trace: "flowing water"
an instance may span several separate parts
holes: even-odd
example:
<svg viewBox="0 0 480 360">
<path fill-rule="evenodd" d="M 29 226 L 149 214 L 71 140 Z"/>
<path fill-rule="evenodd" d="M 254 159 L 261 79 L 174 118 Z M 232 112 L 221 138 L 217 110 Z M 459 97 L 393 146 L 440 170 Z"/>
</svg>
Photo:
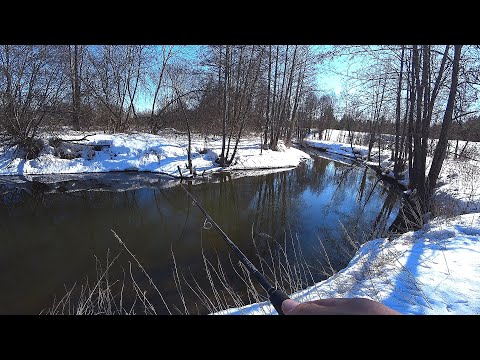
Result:
<svg viewBox="0 0 480 360">
<path fill-rule="evenodd" d="M 110 229 L 115 231 L 145 269 L 163 295 L 172 313 L 185 312 L 175 280 L 175 264 L 179 278 L 197 284 L 208 294 L 212 293 L 202 254 L 214 264 L 219 260 L 226 275 L 235 287 L 240 283 L 231 264 L 237 262 L 219 235 L 205 223 L 205 218 L 176 181 L 148 173 L 108 173 L 104 174 L 23 177 L 0 177 L 0 314 L 37 314 L 49 307 L 74 285 L 79 289 L 87 280 L 94 285 L 100 267 L 121 253 L 107 274 L 110 281 L 131 282 L 130 267 L 137 285 L 146 290 L 158 313 L 167 313 L 162 301 L 139 270 L 135 262 L 114 237 Z M 374 173 L 364 168 L 350 166 L 318 157 L 313 158 L 295 169 L 260 175 L 254 172 L 238 175 L 216 175 L 187 187 L 214 219 L 255 265 L 259 266 L 258 256 L 268 257 L 277 242 L 285 246 L 288 259 L 298 259 L 291 240 L 301 248 L 302 260 L 311 265 L 305 285 L 325 279 L 327 273 L 340 270 L 347 265 L 355 250 L 352 242 L 361 242 L 379 234 L 392 222 L 398 210 L 397 192 L 377 180 Z M 181 287 L 188 313 L 204 313 L 209 312 L 185 283 Z M 125 291 L 125 300 L 134 293 Z M 243 297 L 247 303 L 249 296 L 243 292 Z"/>
</svg>

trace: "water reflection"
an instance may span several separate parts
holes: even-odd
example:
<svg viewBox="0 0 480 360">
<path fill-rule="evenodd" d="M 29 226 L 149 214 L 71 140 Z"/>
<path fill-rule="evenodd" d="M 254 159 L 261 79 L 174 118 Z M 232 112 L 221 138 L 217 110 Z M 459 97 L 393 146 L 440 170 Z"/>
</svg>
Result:
<svg viewBox="0 0 480 360">
<path fill-rule="evenodd" d="M 96 278 L 95 256 L 103 259 L 109 248 L 113 254 L 120 252 L 121 248 L 109 230 L 114 229 L 152 277 L 168 303 L 181 307 L 173 275 L 172 249 L 180 272 L 194 275 L 197 282 L 207 290 L 209 286 L 202 253 L 209 259 L 218 259 L 226 264 L 237 261 L 229 256 L 229 249 L 215 230 L 204 230 L 204 218 L 179 186 L 170 180 L 150 174 L 101 174 L 88 177 L 62 178 L 60 183 L 53 178 L 24 182 L 17 178 L 0 179 L 0 300 L 0 313 L 37 313 L 52 303 L 54 295 L 60 296 L 65 293 L 64 284 L 83 283 L 86 274 L 91 280 Z M 313 278 L 310 282 L 325 278 L 325 268 L 339 270 L 347 264 L 357 245 L 370 236 L 380 234 L 393 219 L 397 210 L 397 198 L 395 192 L 384 186 L 366 169 L 353 167 L 320 158 L 315 158 L 293 170 L 239 178 L 225 174 L 188 187 L 220 226 L 253 262 L 258 265 L 257 249 L 261 257 L 266 257 L 276 242 L 284 243 L 293 235 L 300 244 L 305 258 L 317 267 L 312 271 Z M 122 252 L 116 267 L 112 267 L 110 277 L 118 279 L 123 278 L 123 270 L 132 259 Z M 204 311 L 196 298 L 186 298 L 188 306 Z M 241 283 L 225 266 L 226 276 L 230 279 L 234 288 Z M 141 274 L 138 279 L 140 286 L 148 284 Z M 293 247 L 287 244 L 287 256 L 292 256 Z M 328 261 L 321 255 L 328 252 Z"/>
</svg>

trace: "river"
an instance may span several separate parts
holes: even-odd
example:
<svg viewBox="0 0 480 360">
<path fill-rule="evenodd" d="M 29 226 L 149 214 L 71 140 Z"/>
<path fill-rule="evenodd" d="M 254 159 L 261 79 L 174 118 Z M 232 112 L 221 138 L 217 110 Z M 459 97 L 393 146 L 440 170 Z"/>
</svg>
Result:
<svg viewBox="0 0 480 360">
<path fill-rule="evenodd" d="M 0 177 L 0 306 L 0 314 L 37 314 L 48 309 L 76 284 L 71 296 L 71 307 L 75 303 L 82 285 L 88 281 L 92 289 L 97 277 L 101 277 L 107 264 L 120 254 L 103 278 L 108 280 L 113 293 L 118 293 L 123 283 L 122 303 L 127 308 L 136 296 L 132 286 L 132 277 L 139 288 L 147 291 L 147 296 L 158 314 L 173 313 L 205 314 L 226 304 L 232 306 L 259 300 L 239 276 L 243 271 L 227 246 L 188 197 L 177 181 L 148 173 L 106 173 L 97 174 L 20 177 Z M 321 280 L 346 266 L 360 244 L 382 233 L 394 219 L 398 211 L 397 191 L 378 181 L 373 172 L 362 167 L 356 167 L 315 156 L 294 169 L 259 175 L 255 173 L 215 175 L 186 186 L 221 227 L 246 255 L 274 281 L 293 291 Z M 111 233 L 111 229 L 117 233 L 151 278 L 162 295 L 167 307 L 132 258 Z M 138 301 L 133 307 L 137 313 L 142 313 L 143 305 Z M 232 298 L 228 296 L 230 286 L 241 296 Z M 229 281 L 226 288 L 218 279 Z M 210 277 L 217 288 L 212 291 Z"/>
</svg>

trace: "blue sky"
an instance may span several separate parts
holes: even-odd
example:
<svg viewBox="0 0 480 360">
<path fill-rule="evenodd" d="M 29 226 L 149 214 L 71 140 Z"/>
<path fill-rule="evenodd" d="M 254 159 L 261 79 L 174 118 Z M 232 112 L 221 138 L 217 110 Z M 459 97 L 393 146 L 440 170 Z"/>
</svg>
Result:
<svg viewBox="0 0 480 360">
<path fill-rule="evenodd" d="M 328 60 L 323 64 L 319 65 L 317 79 L 317 89 L 320 94 L 334 94 L 338 97 L 343 89 L 342 80 L 340 73 L 344 73 L 348 72 L 348 67 L 342 59 L 336 59 L 332 61 Z M 202 45 L 188 45 L 186 46 L 178 46 L 175 50 L 178 55 L 194 62 L 198 61 L 198 54 L 201 49 Z M 148 95 L 142 94 L 137 98 L 136 105 L 139 110 L 147 109 L 151 109 L 151 103 Z M 314 50 L 320 50 L 323 46 L 314 46 Z"/>
</svg>

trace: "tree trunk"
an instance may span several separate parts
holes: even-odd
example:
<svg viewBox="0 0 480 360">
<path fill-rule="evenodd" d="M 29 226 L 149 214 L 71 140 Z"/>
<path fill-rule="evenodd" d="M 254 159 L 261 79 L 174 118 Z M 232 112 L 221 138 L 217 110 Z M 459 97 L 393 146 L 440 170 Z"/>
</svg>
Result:
<svg viewBox="0 0 480 360">
<path fill-rule="evenodd" d="M 276 111 L 276 117 L 274 134 L 273 138 L 273 142 L 271 142 L 270 147 L 273 150 L 277 150 L 277 146 L 279 134 L 281 130 L 281 121 L 282 123 L 281 114 L 281 108 L 283 108 L 284 100 L 284 96 L 285 81 L 287 72 L 288 58 L 288 44 L 286 48 L 283 73 L 282 83 L 280 93 L 280 97 L 278 103 L 278 107 Z"/>
<path fill-rule="evenodd" d="M 80 83 L 78 61 L 78 45 L 74 45 L 73 56 L 70 46 L 68 46 L 70 62 L 71 77 L 72 99 L 72 125 L 75 130 L 80 130 L 80 122 L 79 118 L 80 106 Z"/>
<path fill-rule="evenodd" d="M 410 69 L 411 67 L 410 90 L 410 97 L 409 116 L 408 121 L 407 144 L 408 159 L 409 171 L 409 188 L 413 188 L 414 177 L 413 158 L 413 139 L 414 125 L 413 121 L 414 117 L 414 112 L 416 95 L 415 74 L 416 69 L 414 65 L 413 57 L 413 53 L 412 51 Z"/>
<path fill-rule="evenodd" d="M 381 168 L 381 146 L 382 134 L 380 133 L 380 129 L 381 129 L 383 124 L 383 120 L 382 119 L 381 123 L 379 119 L 377 122 L 377 129 L 376 131 L 378 135 L 378 166 L 380 170 Z"/>
<path fill-rule="evenodd" d="M 400 150 L 399 163 L 400 163 L 399 167 L 402 172 L 405 170 L 405 164 L 408 158 L 407 145 L 405 147 L 407 134 L 408 124 L 409 103 L 410 86 L 408 81 L 409 77 L 408 70 L 406 75 L 407 81 L 407 92 L 405 100 L 405 110 L 403 119 L 401 139 L 400 140 Z"/>
<path fill-rule="evenodd" d="M 230 147 L 232 137 L 235 135 L 235 131 L 238 124 L 240 124 L 240 130 L 238 130 L 238 135 L 236 139 L 234 152 L 235 154 L 238 145 L 245 121 L 246 121 L 247 112 L 249 111 L 255 85 L 256 81 L 256 77 L 253 81 L 253 85 L 251 85 L 251 91 L 252 92 L 248 93 L 248 87 L 252 70 L 254 66 L 254 57 L 255 45 L 251 46 L 251 51 L 250 58 L 248 62 L 246 74 L 243 82 L 242 80 L 243 85 L 238 88 L 238 92 L 240 92 L 240 101 L 238 107 L 238 111 L 236 115 L 232 120 L 226 155 L 225 156 L 227 165 L 230 165 L 234 158 L 234 154 L 231 156 L 230 161 L 228 158 Z M 243 111 L 245 99 L 247 103 L 245 112 Z M 261 59 L 261 55 L 259 58 Z"/>
<path fill-rule="evenodd" d="M 458 157 L 462 157 L 465 150 L 469 142 L 469 141 L 468 139 L 465 143 L 465 144 L 459 154 Z"/>
<path fill-rule="evenodd" d="M 162 83 L 163 78 L 167 63 L 170 57 L 172 52 L 173 46 L 169 46 L 168 53 L 165 53 L 165 47 L 162 46 L 162 64 L 159 75 L 157 84 L 155 89 L 154 96 L 152 102 L 152 106 L 149 120 L 151 128 L 152 133 L 156 133 L 157 131 L 157 126 L 159 125 L 153 123 L 153 119 L 155 111 L 155 106 L 158 96 Z M 219 66 L 220 70 L 221 66 Z"/>
<path fill-rule="evenodd" d="M 399 75 L 399 80 L 397 89 L 396 110 L 395 134 L 395 140 L 394 163 L 394 175 L 397 179 L 400 171 L 401 161 L 401 157 L 399 149 L 400 128 L 401 108 L 401 96 L 402 84 L 403 68 L 404 50 L 404 46 L 402 45 L 400 74 Z"/>
<path fill-rule="evenodd" d="M 187 157 L 187 163 L 189 171 L 192 176 L 193 172 L 193 169 L 191 157 L 191 131 L 189 121 L 181 97 L 177 88 L 175 88 L 175 89 L 180 107 L 184 116 L 185 121 L 187 129 L 188 140 Z"/>
<path fill-rule="evenodd" d="M 280 116 L 280 122 L 278 130 L 275 141 L 276 144 L 278 144 L 280 134 L 284 134 L 281 136 L 286 136 L 287 130 L 284 125 L 290 111 L 291 96 L 293 85 L 293 77 L 295 69 L 297 50 L 298 45 L 295 45 L 293 56 L 292 64 L 290 70 L 287 86 L 285 93 L 285 98 L 283 102 L 282 110 Z M 286 60 L 287 62 L 287 57 Z"/>
<path fill-rule="evenodd" d="M 250 110 L 253 99 L 254 92 L 255 88 L 260 72 L 261 62 L 263 51 L 259 57 L 256 72 L 253 81 L 250 86 L 250 91 L 247 95 L 247 102 L 245 110 L 242 118 L 240 122 L 240 127 L 238 132 L 236 141 L 231 158 L 228 162 L 228 164 L 231 164 L 235 157 L 238 146 L 247 117 Z M 249 69 L 247 73 L 247 79 L 250 72 L 250 64 Z M 244 91 L 247 92 L 247 86 Z M 251 59 L 253 59 L 253 50 L 252 55 Z"/>
<path fill-rule="evenodd" d="M 269 45 L 269 49 L 268 78 L 267 97 L 266 114 L 266 118 L 264 132 L 264 137 L 262 150 L 264 146 L 266 148 L 267 143 L 268 139 L 268 131 L 270 119 L 270 99 L 271 77 L 271 57 L 272 53 L 271 49 L 272 45 Z"/>
<path fill-rule="evenodd" d="M 223 104 L 223 110 L 222 133 L 222 149 L 219 161 L 220 166 L 225 166 L 225 157 L 226 135 L 226 126 L 228 118 L 227 104 L 228 78 L 228 67 L 229 51 L 229 47 L 230 46 L 226 45 L 225 61 L 224 78 Z M 221 64 L 218 65 L 221 66 Z"/>
<path fill-rule="evenodd" d="M 386 85 L 386 75 L 383 79 L 384 81 L 382 86 L 381 95 L 379 94 L 381 85 L 380 83 L 382 79 L 379 79 L 378 87 L 375 91 L 374 107 L 374 111 L 371 121 L 370 119 L 370 124 L 369 128 L 370 132 L 370 137 L 369 141 L 368 150 L 367 160 L 371 162 L 371 152 L 373 148 L 378 128 L 378 123 L 383 103 Z M 378 155 L 380 159 L 380 151 Z M 378 99 L 380 95 L 380 100 Z"/>
<path fill-rule="evenodd" d="M 426 159 L 428 143 L 428 137 L 430 122 L 428 115 L 429 111 L 428 111 L 430 99 L 430 45 L 424 45 L 422 53 L 423 57 L 422 74 L 422 86 L 424 98 L 423 101 L 423 108 L 421 122 L 421 129 L 420 138 L 421 142 L 418 161 L 419 161 L 418 168 L 419 173 L 417 175 L 418 183 L 417 192 L 422 203 L 426 203 L 426 189 L 425 185 L 426 177 Z"/>
<path fill-rule="evenodd" d="M 307 61 L 305 58 L 305 62 L 303 67 L 301 71 L 299 71 L 297 82 L 297 85 L 295 93 L 293 110 L 292 110 L 290 127 L 287 133 L 286 143 L 290 146 L 293 131 L 294 131 L 295 126 L 296 122 L 296 115 L 298 107 L 299 101 L 299 97 L 303 89 L 303 79 L 306 67 Z"/>
<path fill-rule="evenodd" d="M 276 114 L 275 110 L 277 93 L 277 85 L 278 67 L 278 63 L 279 47 L 277 44 L 276 51 L 275 65 L 274 86 L 273 96 L 272 111 L 271 117 L 270 136 L 270 141 L 269 148 L 272 149 L 274 140 L 274 128 L 276 124 L 275 119 Z"/>
<path fill-rule="evenodd" d="M 428 177 L 427 185 L 428 187 L 428 196 L 432 195 L 446 155 L 446 151 L 448 143 L 448 135 L 452 122 L 455 99 L 458 83 L 458 77 L 460 60 L 462 45 L 454 45 L 454 55 L 452 77 L 449 95 L 444 116 L 440 135 L 434 154 Z"/>
<path fill-rule="evenodd" d="M 423 90 L 424 84 L 420 80 L 420 67 L 419 50 L 415 44 L 413 47 L 413 65 L 415 69 L 415 85 L 417 90 L 416 97 L 416 113 L 414 131 L 413 136 L 414 146 L 413 157 L 414 155 L 413 164 L 413 175 L 412 179 L 413 183 L 413 188 L 418 188 L 420 182 L 419 179 L 420 176 L 425 176 L 420 173 L 421 142 L 421 128 L 422 110 Z"/>
</svg>

